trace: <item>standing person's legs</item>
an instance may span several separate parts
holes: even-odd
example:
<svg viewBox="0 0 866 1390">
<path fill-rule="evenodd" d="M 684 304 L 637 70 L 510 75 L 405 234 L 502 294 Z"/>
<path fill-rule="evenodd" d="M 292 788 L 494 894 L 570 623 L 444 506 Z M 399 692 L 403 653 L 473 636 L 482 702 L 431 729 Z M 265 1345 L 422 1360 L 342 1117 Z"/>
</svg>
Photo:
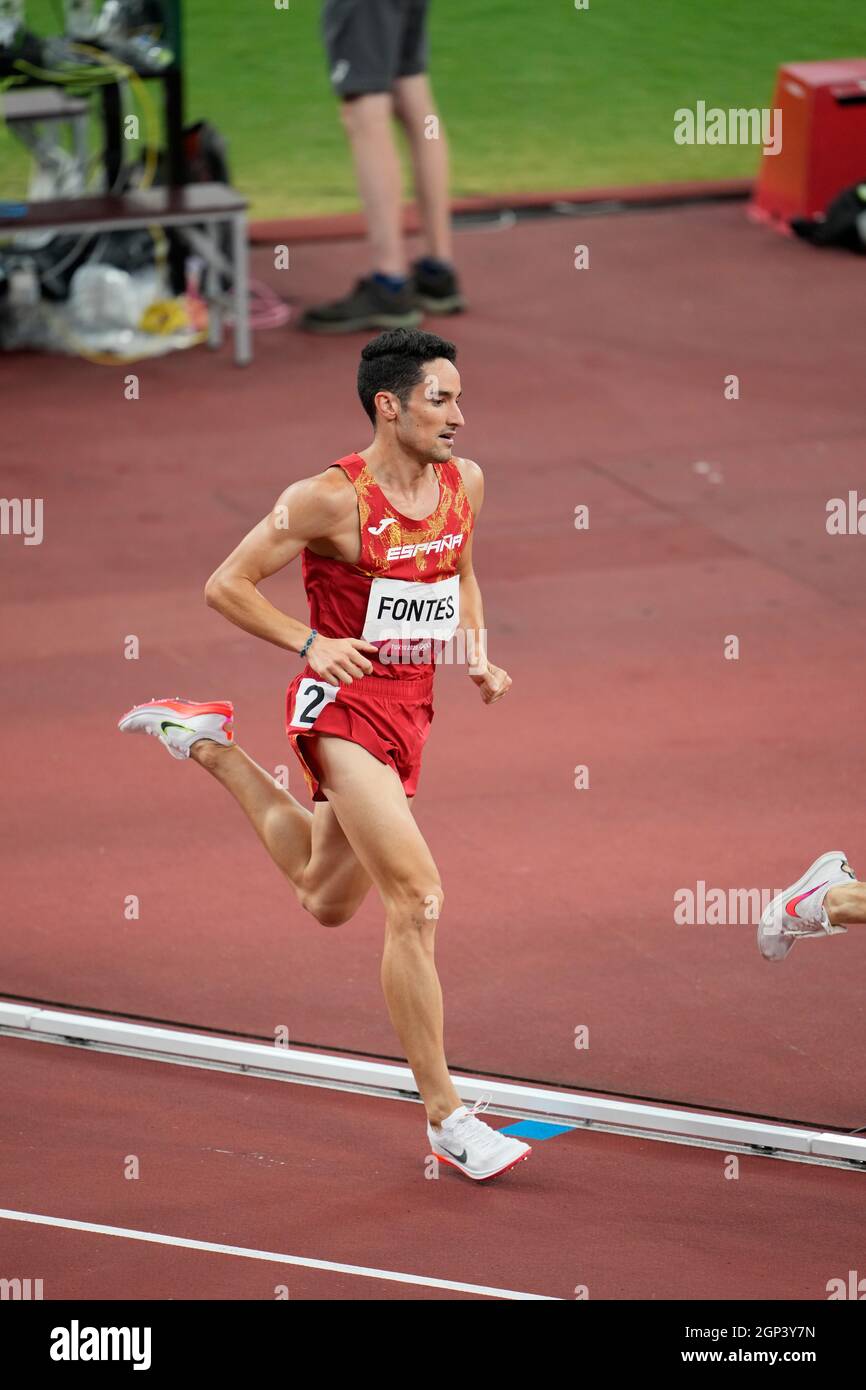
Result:
<svg viewBox="0 0 866 1390">
<path fill-rule="evenodd" d="M 425 72 L 398 78 L 394 88 L 394 112 L 405 130 L 411 155 L 416 196 L 424 232 L 427 254 L 440 262 L 451 263 L 453 254 L 449 191 L 449 153 L 446 135 L 438 116 L 429 80 Z M 430 117 L 436 117 L 437 125 L 431 138 Z"/>
<path fill-rule="evenodd" d="M 367 224 L 372 272 L 358 281 L 353 291 L 341 299 L 311 306 L 302 315 L 298 326 L 305 331 L 335 333 L 418 326 L 422 316 L 408 273 L 402 231 L 402 172 L 394 130 L 392 90 L 401 62 L 408 9 L 416 0 L 323 0 L 322 29 L 332 87 L 340 103 L 340 114 L 352 151 L 359 194 Z"/>
<path fill-rule="evenodd" d="M 359 192 L 367 223 L 373 270 L 389 276 L 405 277 L 407 269 L 401 219 L 402 173 L 392 124 L 393 106 L 391 93 L 384 92 L 359 95 L 342 99 L 340 109 L 342 122 L 351 146 Z"/>
<path fill-rule="evenodd" d="M 332 736 L 320 735 L 315 742 L 321 785 L 353 850 L 377 887 L 385 908 L 385 939 L 381 977 L 389 1015 L 402 1044 L 432 1125 L 438 1125 L 461 1105 L 448 1072 L 444 1049 L 443 995 L 434 963 L 434 936 L 444 897 L 437 867 L 412 814 L 396 771 L 360 746 Z"/>
<path fill-rule="evenodd" d="M 406 266 L 401 223 L 402 172 L 393 129 L 393 105 L 391 92 L 400 61 L 405 0 L 325 0 L 322 11 L 322 32 L 333 90 L 339 101 L 341 119 L 351 147 L 360 197 L 367 218 L 373 271 L 388 276 L 405 277 Z"/>
<path fill-rule="evenodd" d="M 436 108 L 428 75 L 428 48 L 427 23 L 429 0 L 398 0 L 403 18 L 400 55 L 393 92 L 395 114 L 405 130 L 411 157 L 416 198 L 421 217 L 426 249 L 424 255 L 412 263 L 412 271 L 415 302 L 425 312 L 438 315 L 462 312 L 466 305 L 453 263 L 453 254 L 449 188 L 449 151 L 447 139 Z"/>
</svg>

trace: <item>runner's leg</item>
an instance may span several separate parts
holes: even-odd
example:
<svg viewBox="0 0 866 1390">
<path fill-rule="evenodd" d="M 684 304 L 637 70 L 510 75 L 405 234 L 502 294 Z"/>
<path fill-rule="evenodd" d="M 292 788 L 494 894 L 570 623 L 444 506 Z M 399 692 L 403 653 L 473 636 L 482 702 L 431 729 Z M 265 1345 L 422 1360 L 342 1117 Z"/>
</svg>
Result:
<svg viewBox="0 0 866 1390">
<path fill-rule="evenodd" d="M 829 888 L 824 899 L 824 907 L 833 926 L 866 924 L 866 882 L 852 881 Z"/>
<path fill-rule="evenodd" d="M 292 885 L 302 905 L 324 925 L 337 925 L 352 916 L 370 889 L 371 878 L 360 864 L 328 803 L 316 802 L 312 813 L 281 787 L 238 746 L 225 747 L 204 738 L 193 744 L 189 755 L 226 788 L 242 808 L 274 862 Z"/>
<path fill-rule="evenodd" d="M 416 823 L 396 771 L 358 745 L 324 733 L 316 738 L 320 783 L 352 848 L 378 889 L 385 908 L 386 919 L 381 978 L 390 1017 L 404 1049 L 431 1123 L 438 1124 L 461 1104 L 448 1072 L 444 1051 L 442 993 L 434 961 L 434 933 L 444 897 L 437 867 Z"/>
</svg>

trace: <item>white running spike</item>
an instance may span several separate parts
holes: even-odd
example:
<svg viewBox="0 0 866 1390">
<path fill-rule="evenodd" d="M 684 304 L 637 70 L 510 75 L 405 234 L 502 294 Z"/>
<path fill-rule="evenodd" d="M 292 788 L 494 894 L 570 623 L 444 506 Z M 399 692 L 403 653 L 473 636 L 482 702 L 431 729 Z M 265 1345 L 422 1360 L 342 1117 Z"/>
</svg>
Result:
<svg viewBox="0 0 866 1390">
<path fill-rule="evenodd" d="M 201 703 L 173 699 L 169 700 L 154 700 L 144 705 L 136 705 L 122 717 L 118 726 L 122 732 L 141 732 L 157 737 L 175 759 L 189 759 L 191 746 L 203 738 L 227 747 L 233 743 L 233 708 L 230 702 L 224 701 Z"/>
</svg>

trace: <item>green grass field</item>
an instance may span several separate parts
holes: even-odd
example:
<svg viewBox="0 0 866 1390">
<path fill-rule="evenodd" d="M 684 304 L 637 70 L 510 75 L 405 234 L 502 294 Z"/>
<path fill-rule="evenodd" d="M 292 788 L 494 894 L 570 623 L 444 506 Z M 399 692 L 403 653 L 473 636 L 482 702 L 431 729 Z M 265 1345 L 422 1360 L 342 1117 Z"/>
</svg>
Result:
<svg viewBox="0 0 866 1390">
<path fill-rule="evenodd" d="M 775 71 L 781 62 L 862 55 L 866 45 L 859 0 L 591 0 L 587 10 L 575 10 L 573 0 L 431 0 L 432 80 L 451 144 L 454 196 L 747 175 L 755 169 L 759 155 L 754 147 L 675 146 L 672 138 L 674 109 L 702 100 L 726 108 L 770 105 Z M 276 9 L 272 0 L 186 0 L 187 119 L 208 118 L 228 139 L 233 180 L 252 200 L 255 217 L 349 210 L 357 205 L 347 148 L 328 80 L 319 34 L 319 0 L 290 0 L 289 10 Z M 26 186 L 27 155 L 0 130 L 0 195 L 19 196 Z M 29 0 L 29 26 L 42 34 L 56 32 L 58 0 Z"/>
</svg>

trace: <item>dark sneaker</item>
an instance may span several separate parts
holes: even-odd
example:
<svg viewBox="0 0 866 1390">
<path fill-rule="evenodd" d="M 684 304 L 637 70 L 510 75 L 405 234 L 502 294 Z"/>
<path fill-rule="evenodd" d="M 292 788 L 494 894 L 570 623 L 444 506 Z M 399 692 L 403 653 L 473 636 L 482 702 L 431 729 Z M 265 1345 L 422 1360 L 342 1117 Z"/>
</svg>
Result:
<svg viewBox="0 0 866 1390">
<path fill-rule="evenodd" d="M 422 262 L 416 261 L 412 268 L 413 281 L 416 304 L 428 313 L 445 315 L 462 312 L 466 307 L 456 274 L 451 267 L 444 267 L 440 270 L 432 270 L 425 268 Z"/>
<path fill-rule="evenodd" d="M 416 303 L 411 279 L 401 290 L 390 290 L 370 276 L 359 280 L 350 294 L 343 299 L 311 307 L 302 316 L 298 326 L 305 331 L 320 333 L 346 333 L 370 329 L 390 329 L 415 327 L 421 322 L 422 314 Z"/>
</svg>

